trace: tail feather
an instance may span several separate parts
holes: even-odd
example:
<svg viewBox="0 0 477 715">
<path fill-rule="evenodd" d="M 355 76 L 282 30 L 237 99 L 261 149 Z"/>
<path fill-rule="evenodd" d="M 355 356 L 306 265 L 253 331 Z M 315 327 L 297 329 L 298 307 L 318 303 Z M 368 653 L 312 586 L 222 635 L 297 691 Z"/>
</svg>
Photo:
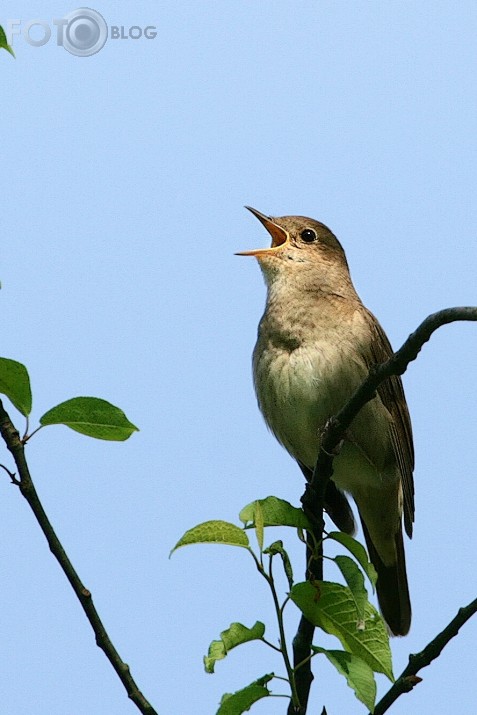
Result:
<svg viewBox="0 0 477 715">
<path fill-rule="evenodd" d="M 411 620 L 411 606 L 407 579 L 402 528 L 395 534 L 396 562 L 389 566 L 385 565 L 381 559 L 371 539 L 363 519 L 361 519 L 362 526 L 370 558 L 377 572 L 378 577 L 376 589 L 382 614 L 389 628 L 393 635 L 405 636 L 409 631 Z"/>
<path fill-rule="evenodd" d="M 327 484 L 325 496 L 325 507 L 326 511 L 339 530 L 351 535 L 356 534 L 356 526 L 352 510 L 345 494 L 336 486 L 334 482 L 330 479 Z"/>
</svg>

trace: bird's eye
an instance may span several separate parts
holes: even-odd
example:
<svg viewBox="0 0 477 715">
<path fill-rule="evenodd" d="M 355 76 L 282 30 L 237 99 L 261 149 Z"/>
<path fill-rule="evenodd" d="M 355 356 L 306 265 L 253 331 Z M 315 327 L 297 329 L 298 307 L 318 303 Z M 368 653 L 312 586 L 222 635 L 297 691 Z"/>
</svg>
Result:
<svg viewBox="0 0 477 715">
<path fill-rule="evenodd" d="M 317 240 L 317 236 L 316 232 L 312 229 L 306 229 L 302 231 L 300 235 L 302 240 L 307 243 L 311 243 Z"/>
</svg>

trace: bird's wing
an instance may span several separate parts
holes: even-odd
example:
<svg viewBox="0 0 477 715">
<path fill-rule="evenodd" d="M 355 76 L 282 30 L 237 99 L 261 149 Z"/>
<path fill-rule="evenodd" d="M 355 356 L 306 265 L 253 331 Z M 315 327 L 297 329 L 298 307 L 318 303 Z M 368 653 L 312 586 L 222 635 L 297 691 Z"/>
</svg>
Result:
<svg viewBox="0 0 477 715">
<path fill-rule="evenodd" d="M 403 388 L 402 382 L 399 376 L 393 376 L 382 382 L 378 389 L 379 396 L 392 418 L 392 443 L 398 465 L 401 473 L 404 501 L 404 523 L 406 532 L 411 538 L 415 513 L 413 472 L 414 468 L 414 453 L 411 422 Z M 373 336 L 369 344 L 369 352 L 364 356 L 369 369 L 373 364 L 380 364 L 392 357 L 393 351 L 386 334 L 373 314 L 367 310 L 367 315 Z"/>
</svg>

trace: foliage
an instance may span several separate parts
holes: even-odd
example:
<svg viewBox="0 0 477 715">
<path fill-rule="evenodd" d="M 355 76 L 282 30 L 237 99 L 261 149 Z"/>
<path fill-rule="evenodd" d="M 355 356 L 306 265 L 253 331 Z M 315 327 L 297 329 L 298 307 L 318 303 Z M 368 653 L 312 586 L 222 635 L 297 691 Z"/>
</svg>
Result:
<svg viewBox="0 0 477 715">
<path fill-rule="evenodd" d="M 327 649 L 320 646 L 313 646 L 311 657 L 321 653 L 343 675 L 359 700 L 373 713 L 376 694 L 375 672 L 383 673 L 393 682 L 391 655 L 387 630 L 380 615 L 368 600 L 365 584 L 365 575 L 374 589 L 376 575 L 363 546 L 352 537 L 333 532 L 324 538 L 341 543 L 354 556 L 338 555 L 333 559 L 341 572 L 346 585 L 325 581 L 294 583 L 293 572 L 289 557 L 280 540 L 265 546 L 265 529 L 272 526 L 284 526 L 300 530 L 311 526 L 303 511 L 276 497 L 270 496 L 247 505 L 240 512 L 243 529 L 225 521 L 208 521 L 189 530 L 179 539 L 172 552 L 185 545 L 204 543 L 224 544 L 244 548 L 248 551 L 259 573 L 269 584 L 280 634 L 284 635 L 284 610 L 289 603 L 295 604 L 308 621 L 323 632 L 335 636 L 344 650 Z M 282 653 L 285 675 L 268 674 L 266 684 L 260 679 L 231 696 L 224 696 L 217 714 L 230 713 L 238 715 L 248 710 L 256 700 L 275 695 L 265 686 L 273 680 L 285 680 L 289 687 L 289 697 L 295 707 L 299 706 L 295 684 L 297 669 L 292 667 L 288 653 L 289 645 L 283 636 L 276 645 L 265 640 L 265 625 L 259 620 L 251 628 L 239 623 L 232 623 L 229 628 L 222 632 L 219 640 L 212 641 L 204 661 L 206 672 L 213 673 L 217 661 L 224 659 L 232 649 L 256 639 Z M 277 556 L 280 561 L 289 585 L 289 592 L 279 599 L 272 565 Z M 253 549 L 245 531 L 254 528 L 259 551 Z"/>
<path fill-rule="evenodd" d="M 40 426 L 35 432 L 48 425 L 63 424 L 78 432 L 94 438 L 115 441 L 122 441 L 128 439 L 138 428 L 129 421 L 123 411 L 106 401 L 95 397 L 77 397 L 68 400 L 50 409 L 39 419 Z M 28 418 L 32 408 L 32 397 L 29 377 L 26 367 L 20 363 L 6 358 L 0 358 L 0 393 L 6 395 L 19 412 L 24 416 Z M 24 437 L 24 442 L 31 437 L 33 433 Z"/>
</svg>

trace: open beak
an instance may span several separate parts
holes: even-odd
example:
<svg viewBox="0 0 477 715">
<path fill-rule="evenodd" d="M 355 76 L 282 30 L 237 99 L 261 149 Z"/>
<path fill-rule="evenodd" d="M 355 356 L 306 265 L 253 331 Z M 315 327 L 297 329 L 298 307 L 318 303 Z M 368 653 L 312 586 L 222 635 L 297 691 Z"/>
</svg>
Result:
<svg viewBox="0 0 477 715">
<path fill-rule="evenodd" d="M 272 237 L 272 243 L 270 248 L 257 249 L 246 251 L 238 252 L 234 255 L 245 256 L 254 256 L 258 258 L 262 256 L 269 256 L 274 254 L 276 250 L 282 247 L 289 239 L 288 233 L 283 228 L 278 225 L 269 217 L 263 214 L 257 210 L 249 206 L 245 206 L 264 226 Z"/>
</svg>

